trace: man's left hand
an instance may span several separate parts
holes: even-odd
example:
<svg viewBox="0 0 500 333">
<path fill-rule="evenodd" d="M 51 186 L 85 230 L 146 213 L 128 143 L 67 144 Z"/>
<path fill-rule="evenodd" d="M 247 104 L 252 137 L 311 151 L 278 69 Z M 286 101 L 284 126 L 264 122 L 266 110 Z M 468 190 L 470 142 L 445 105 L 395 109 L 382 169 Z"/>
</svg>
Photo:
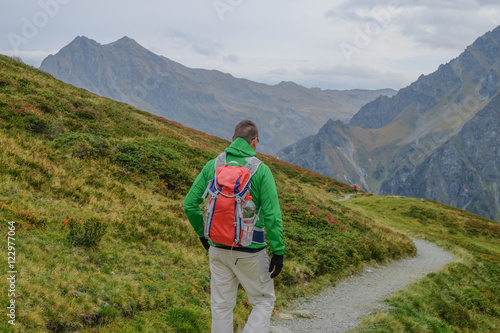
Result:
<svg viewBox="0 0 500 333">
<path fill-rule="evenodd" d="M 280 255 L 274 254 L 272 258 L 270 263 L 269 272 L 273 272 L 272 273 L 270 277 L 273 278 L 279 275 L 282 270 L 283 266 L 283 261 L 284 255 Z"/>
</svg>

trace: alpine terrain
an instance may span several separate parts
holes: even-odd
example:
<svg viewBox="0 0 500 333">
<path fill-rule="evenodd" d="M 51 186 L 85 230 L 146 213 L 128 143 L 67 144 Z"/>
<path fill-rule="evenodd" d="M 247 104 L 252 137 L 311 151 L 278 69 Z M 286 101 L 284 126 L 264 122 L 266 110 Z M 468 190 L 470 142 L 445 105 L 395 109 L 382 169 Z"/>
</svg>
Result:
<svg viewBox="0 0 500 333">
<path fill-rule="evenodd" d="M 0 215 L 4 253 L 3 288 L 0 301 L 4 306 L 0 332 L 170 332 L 203 333 L 210 331 L 210 270 L 206 252 L 184 214 L 183 205 L 187 192 L 207 161 L 216 157 L 230 142 L 135 108 L 88 92 L 55 79 L 47 73 L 0 55 Z M 378 196 L 360 191 L 348 200 L 338 201 L 352 193 L 349 185 L 258 152 L 258 157 L 271 169 L 276 182 L 283 221 L 285 244 L 284 269 L 276 279 L 276 313 L 283 312 L 302 296 L 311 296 L 349 276 L 362 272 L 367 265 L 383 265 L 395 260 L 415 257 L 417 249 L 411 238 L 424 239 L 446 249 L 456 258 L 441 270 L 425 276 L 386 301 L 391 306 L 361 322 L 361 332 L 494 332 L 500 330 L 500 224 L 474 214 L 433 201 L 397 196 Z M 242 329 L 251 308 L 245 293 L 238 293 L 234 319 L 235 332 Z"/>
<path fill-rule="evenodd" d="M 370 192 L 387 195 L 391 194 L 433 199 L 457 207 L 500 221 L 500 64 L 500 26 L 479 38 L 458 57 L 441 66 L 433 73 L 421 77 L 392 97 L 382 96 L 362 107 L 347 125 L 340 121 L 329 120 L 318 133 L 282 150 L 278 156 L 284 160 L 351 184 L 357 183 Z"/>
<path fill-rule="evenodd" d="M 196 129 L 226 139 L 231 139 L 234 124 L 242 119 L 250 118 L 260 124 L 260 149 L 267 153 L 273 153 L 288 145 L 317 132 L 326 121 L 331 118 L 347 121 L 365 104 L 381 95 L 392 96 L 396 93 L 392 88 L 374 91 L 362 90 L 337 91 L 333 90 L 309 89 L 290 82 L 282 82 L 276 85 L 268 85 L 237 78 L 215 70 L 191 69 L 164 57 L 156 55 L 128 37 L 124 37 L 117 41 L 106 45 L 102 45 L 86 37 L 78 37 L 54 55 L 48 56 L 42 63 L 40 68 L 65 82 L 115 100 L 121 101 Z"/>
</svg>

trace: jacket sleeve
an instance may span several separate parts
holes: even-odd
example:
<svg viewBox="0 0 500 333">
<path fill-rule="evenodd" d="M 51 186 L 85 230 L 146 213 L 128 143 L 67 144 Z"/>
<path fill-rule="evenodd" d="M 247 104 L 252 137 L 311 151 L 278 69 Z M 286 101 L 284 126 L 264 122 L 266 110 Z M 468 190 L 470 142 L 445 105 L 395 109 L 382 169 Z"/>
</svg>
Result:
<svg viewBox="0 0 500 333">
<path fill-rule="evenodd" d="M 204 224 L 203 213 L 200 207 L 201 202 L 202 203 L 203 199 L 202 197 L 210 180 L 212 179 L 215 173 L 214 168 L 214 161 L 212 160 L 206 164 L 194 182 L 190 190 L 186 196 L 184 203 L 184 211 L 188 219 L 195 231 L 199 237 L 204 237 Z"/>
<path fill-rule="evenodd" d="M 265 165 L 261 165 L 262 169 L 262 174 L 260 191 L 261 217 L 264 221 L 267 237 L 270 244 L 270 248 L 274 254 L 284 254 L 284 248 L 282 220 L 282 216 L 278 198 L 275 180 L 269 168 Z"/>
</svg>

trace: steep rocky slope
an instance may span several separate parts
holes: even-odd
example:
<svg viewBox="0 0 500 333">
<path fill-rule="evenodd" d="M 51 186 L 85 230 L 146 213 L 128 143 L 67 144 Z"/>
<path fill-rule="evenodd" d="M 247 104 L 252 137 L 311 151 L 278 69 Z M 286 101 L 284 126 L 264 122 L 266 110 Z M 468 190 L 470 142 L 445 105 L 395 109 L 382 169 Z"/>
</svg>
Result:
<svg viewBox="0 0 500 333">
<path fill-rule="evenodd" d="M 406 172 L 400 169 L 393 177 L 383 183 L 380 190 L 381 194 L 397 193 L 401 195 L 423 197 L 438 200 L 445 198 L 448 204 L 475 212 L 481 215 L 490 217 L 500 221 L 500 112 L 500 93 L 495 98 L 471 120 L 465 124 L 460 132 L 444 144 L 415 168 Z"/>
</svg>

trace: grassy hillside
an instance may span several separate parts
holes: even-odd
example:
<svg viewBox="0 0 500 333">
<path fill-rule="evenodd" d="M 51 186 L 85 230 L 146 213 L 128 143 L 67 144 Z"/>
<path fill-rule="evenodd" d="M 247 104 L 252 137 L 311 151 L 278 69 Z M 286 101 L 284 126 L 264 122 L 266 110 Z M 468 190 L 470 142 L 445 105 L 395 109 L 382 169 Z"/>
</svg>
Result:
<svg viewBox="0 0 500 333">
<path fill-rule="evenodd" d="M 6 320 L 0 322 L 0 329 L 44 331 L 125 331 L 208 332 L 210 324 L 208 259 L 183 213 L 183 199 L 193 181 L 207 160 L 214 157 L 227 146 L 227 142 L 67 85 L 44 73 L 4 57 L 0 57 L 0 216 L 3 235 L 8 235 L 9 221 L 15 221 L 16 283 L 16 324 L 13 328 Z M 274 171 L 283 212 L 287 251 L 284 271 L 278 280 L 279 306 L 286 304 L 288 300 L 320 287 L 372 260 L 383 261 L 413 254 L 415 249 L 407 237 L 374 225 L 364 216 L 335 208 L 330 201 L 350 190 L 348 186 L 264 155 L 259 156 Z M 247 304 L 242 292 L 236 315 L 238 322 L 245 321 Z M 2 304 L 9 304 L 8 292 L 3 292 L 0 297 Z M 4 269 L 4 282 L 8 275 Z"/>
<path fill-rule="evenodd" d="M 15 297 L 9 295 L 9 283 L 3 282 L 0 302 L 6 306 L 15 299 L 16 310 L 15 325 L 9 324 L 6 316 L 0 323 L 0 331 L 39 332 L 208 332 L 210 326 L 209 261 L 183 212 L 183 200 L 192 182 L 207 160 L 214 157 L 227 146 L 227 142 L 60 82 L 40 71 L 0 55 L 0 227 L 4 236 L 5 262 L 2 280 L 8 281 L 7 253 L 8 236 L 15 234 Z M 283 214 L 286 245 L 285 269 L 277 279 L 277 307 L 282 307 L 298 296 L 314 293 L 361 268 L 367 262 L 381 262 L 413 255 L 415 248 L 406 234 L 419 234 L 433 239 L 463 255 L 463 260 L 455 265 L 471 274 L 484 273 L 462 281 L 481 306 L 497 311 L 484 314 L 480 310 L 465 308 L 474 326 L 487 327 L 483 322 L 495 324 L 498 317 L 499 293 L 492 287 L 499 277 L 493 274 L 497 268 L 498 249 L 486 250 L 495 243 L 498 247 L 498 231 L 491 222 L 434 204 L 433 214 L 408 207 L 406 211 L 404 199 L 359 195 L 359 205 L 332 202 L 351 190 L 347 185 L 260 154 L 260 158 L 271 167 L 276 180 Z M 241 291 L 235 317 L 238 325 L 246 320 L 249 304 Z M 444 328 L 455 327 L 453 312 L 433 317 Z M 431 229 L 428 214 L 451 232 L 439 238 L 440 224 Z M 386 218 L 378 206 L 393 205 Z M 459 213 L 461 218 L 457 234 L 452 234 Z M 403 316 L 389 320 L 396 323 L 410 320 Z M 417 308 L 407 316 L 420 316 L 421 310 Z M 452 299 L 448 300 L 452 307 L 462 299 Z"/>
</svg>

